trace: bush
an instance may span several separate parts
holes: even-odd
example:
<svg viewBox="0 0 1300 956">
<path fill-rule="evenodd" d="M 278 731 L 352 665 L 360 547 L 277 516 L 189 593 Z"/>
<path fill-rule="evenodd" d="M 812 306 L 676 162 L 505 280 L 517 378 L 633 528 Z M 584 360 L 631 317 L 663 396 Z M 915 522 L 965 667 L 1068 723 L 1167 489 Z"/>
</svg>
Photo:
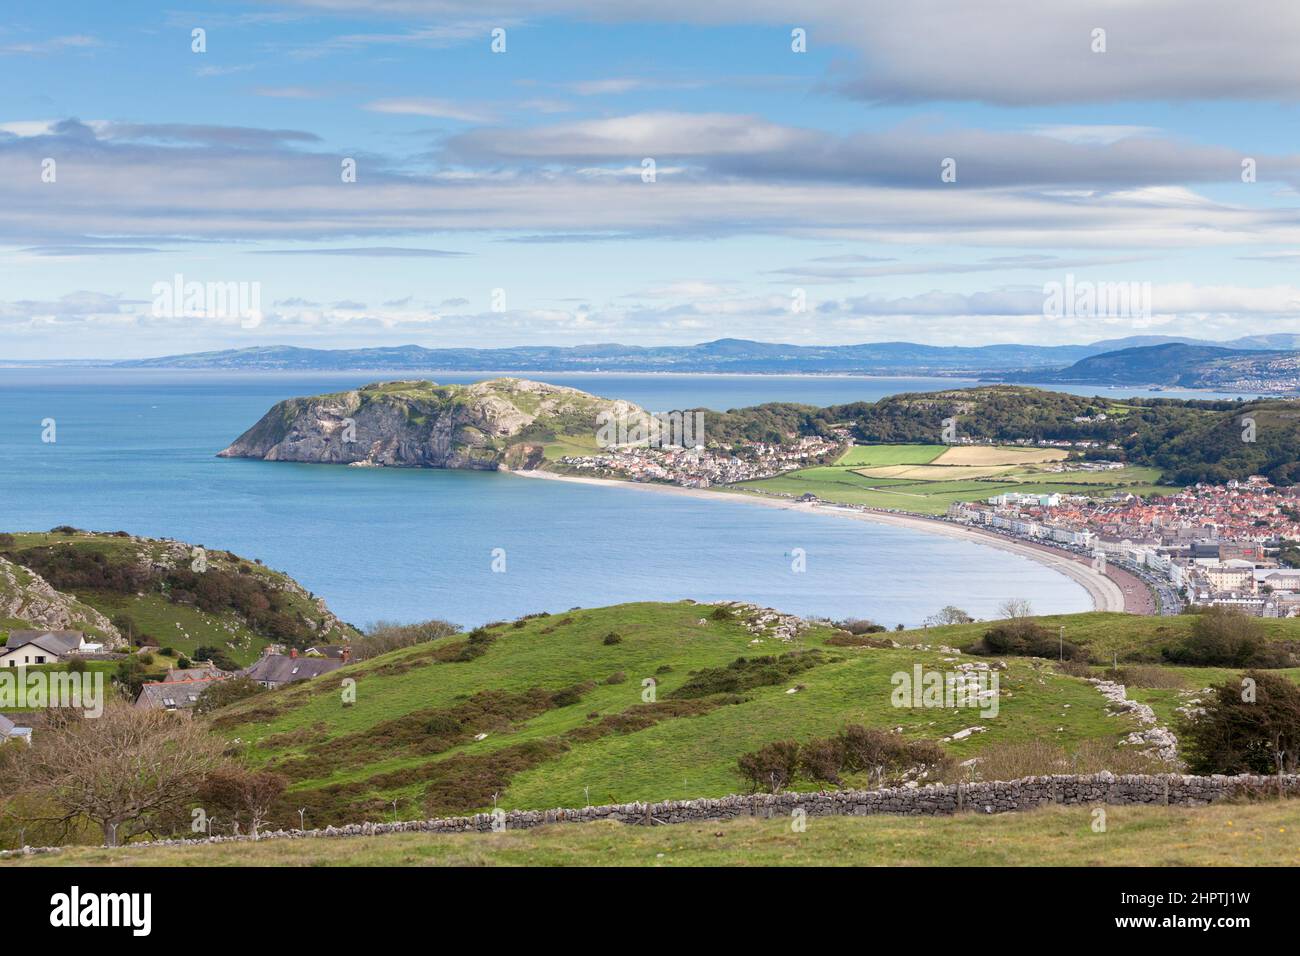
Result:
<svg viewBox="0 0 1300 956">
<path fill-rule="evenodd" d="M 887 630 L 885 626 L 863 619 L 847 619 L 834 623 L 836 627 L 853 635 L 880 633 Z"/>
<path fill-rule="evenodd" d="M 16 539 L 12 533 L 0 533 L 0 548 L 12 548 L 16 543 Z"/>
<path fill-rule="evenodd" d="M 794 776 L 799 767 L 800 747 L 795 741 L 788 740 L 766 744 L 756 751 L 742 755 L 738 761 L 739 772 L 750 784 L 752 790 L 767 790 L 772 793 L 780 792 Z"/>
<path fill-rule="evenodd" d="M 74 657 L 69 659 L 67 667 L 69 673 L 85 673 L 88 669 L 87 663 L 83 658 Z"/>
<path fill-rule="evenodd" d="M 581 701 L 583 692 L 580 686 L 574 686 L 557 691 L 552 696 L 552 706 L 556 708 L 560 708 L 572 705 Z"/>
<path fill-rule="evenodd" d="M 1291 655 L 1282 646 L 1269 644 L 1259 620 L 1229 607 L 1209 607 L 1197 614 L 1191 633 L 1181 644 L 1164 650 L 1165 658 L 1174 663 L 1195 666 L 1256 667 L 1264 668 L 1285 667 L 1291 665 Z"/>
<path fill-rule="evenodd" d="M 717 606 L 710 616 L 713 621 L 729 621 L 733 620 L 735 616 L 731 610 L 723 606 Z"/>
<path fill-rule="evenodd" d="M 195 704 L 194 711 L 198 714 L 206 714 L 233 703 L 266 692 L 266 688 L 250 678 L 241 676 L 215 681 L 208 685 L 200 694 Z"/>
<path fill-rule="evenodd" d="M 1197 718 L 1183 721 L 1179 734 L 1190 771 L 1194 773 L 1272 773 L 1277 771 L 1279 751 L 1283 770 L 1293 772 L 1300 766 L 1300 687 L 1282 676 L 1258 670 L 1245 672 L 1240 681 L 1230 680 L 1213 688 L 1213 697 L 1201 704 L 1205 712 Z"/>
<path fill-rule="evenodd" d="M 1051 632 L 1034 622 L 1021 620 L 995 625 L 969 651 L 974 654 L 989 656 L 1025 656 L 1055 659 L 1062 656 L 1066 660 L 1086 662 L 1089 658 L 1088 651 L 1067 641 L 1062 643 L 1058 635 Z"/>
<path fill-rule="evenodd" d="M 617 645 L 623 641 L 622 637 L 616 632 L 611 632 L 606 634 L 602 643 L 607 646 Z"/>
<path fill-rule="evenodd" d="M 893 648 L 893 642 L 887 638 L 874 638 L 864 634 L 855 634 L 844 631 L 836 633 L 827 639 L 825 643 L 831 646 L 848 646 L 882 648 Z"/>
<path fill-rule="evenodd" d="M 610 685 L 614 685 L 623 683 L 627 680 L 625 672 L 621 671 L 612 673 L 606 680 L 605 683 Z"/>
<path fill-rule="evenodd" d="M 201 645 L 195 649 L 190 657 L 191 661 L 208 661 L 221 670 L 230 671 L 235 671 L 240 669 L 239 665 L 221 648 L 205 645 Z"/>
<path fill-rule="evenodd" d="M 800 749 L 799 768 L 803 775 L 809 779 L 829 782 L 837 785 L 841 782 L 840 773 L 844 763 L 844 752 L 838 738 L 811 740 Z"/>
<path fill-rule="evenodd" d="M 191 667 L 192 663 L 186 656 L 180 656 L 177 661 L 177 667 L 181 669 L 186 669 Z"/>
</svg>

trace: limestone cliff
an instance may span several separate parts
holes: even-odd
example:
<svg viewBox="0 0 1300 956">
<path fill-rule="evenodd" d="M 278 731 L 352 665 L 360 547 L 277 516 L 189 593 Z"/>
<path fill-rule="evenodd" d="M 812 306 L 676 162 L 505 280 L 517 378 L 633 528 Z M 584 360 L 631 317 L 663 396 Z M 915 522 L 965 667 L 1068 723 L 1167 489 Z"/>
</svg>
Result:
<svg viewBox="0 0 1300 956">
<path fill-rule="evenodd" d="M 466 469 L 527 468 L 538 465 L 543 444 L 566 435 L 586 444 L 594 441 L 600 413 L 635 418 L 647 413 L 629 402 L 603 399 L 572 388 L 521 379 L 503 378 L 466 385 L 440 385 L 425 380 L 375 383 L 357 390 L 282 401 L 218 455 L 280 461 Z"/>
</svg>

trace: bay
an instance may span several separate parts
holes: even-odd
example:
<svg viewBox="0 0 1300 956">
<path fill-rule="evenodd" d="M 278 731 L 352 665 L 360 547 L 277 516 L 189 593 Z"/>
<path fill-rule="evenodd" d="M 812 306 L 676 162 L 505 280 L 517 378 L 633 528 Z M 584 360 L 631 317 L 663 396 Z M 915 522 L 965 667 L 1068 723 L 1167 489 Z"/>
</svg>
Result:
<svg viewBox="0 0 1300 956">
<path fill-rule="evenodd" d="M 947 603 L 980 617 L 991 617 L 1007 598 L 1028 598 L 1040 613 L 1084 611 L 1091 607 L 1082 587 L 1030 560 L 959 540 L 839 518 L 717 500 L 519 478 L 508 474 L 346 467 L 219 459 L 213 456 L 282 398 L 342 389 L 412 373 L 260 373 L 44 368 L 0 370 L 0 530 L 43 530 L 61 524 L 163 537 L 234 551 L 291 574 L 353 624 L 442 617 L 467 626 L 528 613 L 640 600 L 747 600 L 803 615 L 866 616 L 887 625 L 914 625 Z M 938 390 L 970 383 L 950 379 L 549 373 L 535 377 L 662 410 L 696 406 L 726 409 L 770 401 L 798 401 L 819 405 L 877 398 L 898 392 Z M 465 383 L 491 374 L 429 375 L 439 381 Z M 56 420 L 57 442 L 41 442 L 42 420 Z M 806 572 L 793 571 L 796 548 L 806 554 Z M 494 557 L 504 554 L 505 573 L 493 571 Z"/>
</svg>

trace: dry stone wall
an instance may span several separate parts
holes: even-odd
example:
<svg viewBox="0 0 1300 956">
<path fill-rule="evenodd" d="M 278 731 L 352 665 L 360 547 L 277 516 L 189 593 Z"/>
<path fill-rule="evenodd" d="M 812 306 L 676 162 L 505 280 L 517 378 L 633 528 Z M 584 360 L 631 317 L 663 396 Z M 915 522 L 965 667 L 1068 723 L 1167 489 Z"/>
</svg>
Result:
<svg viewBox="0 0 1300 956">
<path fill-rule="evenodd" d="M 387 823 L 363 823 L 309 830 L 264 831 L 258 839 L 306 839 L 416 832 L 453 833 L 527 829 L 558 823 L 583 823 L 612 820 L 633 826 L 727 820 L 743 817 L 785 817 L 800 809 L 810 817 L 889 814 L 925 816 L 970 812 L 991 814 L 1027 810 L 1046 805 L 1137 805 L 1202 806 L 1233 797 L 1300 797 L 1300 774 L 1263 776 L 1119 775 L 1104 772 L 1096 774 L 1027 777 L 1017 781 L 797 793 L 738 795 L 708 799 L 608 805 L 566 809 L 520 810 L 457 817 Z M 239 842 L 255 839 L 248 834 L 192 840 L 165 840 L 133 846 Z M 4 851 L 0 856 L 57 851 L 58 847 Z"/>
</svg>

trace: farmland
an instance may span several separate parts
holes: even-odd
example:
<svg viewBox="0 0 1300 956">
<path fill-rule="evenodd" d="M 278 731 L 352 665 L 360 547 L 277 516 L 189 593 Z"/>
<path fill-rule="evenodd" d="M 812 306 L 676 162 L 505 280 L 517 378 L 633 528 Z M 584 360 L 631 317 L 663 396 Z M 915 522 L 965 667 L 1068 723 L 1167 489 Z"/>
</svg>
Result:
<svg viewBox="0 0 1300 956">
<path fill-rule="evenodd" d="M 1144 467 L 1126 467 L 1115 471 L 1067 472 L 1046 470 L 1064 455 L 1060 451 L 1011 447 L 952 447 L 941 445 L 854 445 L 832 465 L 802 469 L 771 478 L 731 485 L 734 490 L 796 497 L 810 492 L 825 501 L 934 515 L 943 514 L 951 503 L 985 499 L 1004 492 L 1105 496 L 1124 492 L 1142 495 L 1175 493 L 1178 489 L 1158 484 L 1159 469 Z"/>
</svg>

